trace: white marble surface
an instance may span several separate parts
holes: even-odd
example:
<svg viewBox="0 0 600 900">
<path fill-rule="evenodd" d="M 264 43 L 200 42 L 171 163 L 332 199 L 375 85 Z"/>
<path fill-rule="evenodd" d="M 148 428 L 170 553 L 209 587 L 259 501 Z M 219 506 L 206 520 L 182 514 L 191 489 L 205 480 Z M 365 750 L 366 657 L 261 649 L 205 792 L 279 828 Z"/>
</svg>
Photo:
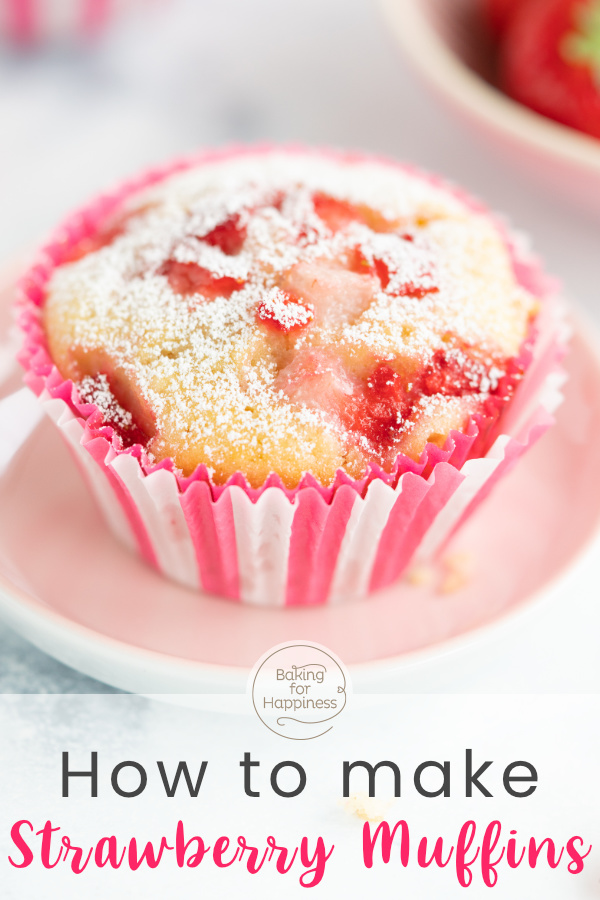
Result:
<svg viewBox="0 0 600 900">
<path fill-rule="evenodd" d="M 204 145 L 267 139 L 358 147 L 410 160 L 459 182 L 532 234 L 535 247 L 565 284 L 566 293 L 600 321 L 600 256 L 597 251 L 600 224 L 503 160 L 495 148 L 481 144 L 468 127 L 440 106 L 405 66 L 374 3 L 367 0 L 221 0 L 155 0 L 144 15 L 132 16 L 94 48 L 47 49 L 21 56 L 5 48 L 0 52 L 0 198 L 0 260 L 8 260 L 36 243 L 68 210 L 98 190 L 144 166 Z M 600 558 L 587 575 L 585 597 L 566 598 L 567 606 L 552 606 L 543 612 L 533 628 L 514 629 L 470 660 L 477 668 L 476 690 L 600 690 L 598 642 L 600 615 L 595 593 Z M 0 626 L 0 692 L 91 691 L 104 688 L 54 662 Z M 452 659 L 431 690 L 473 690 L 473 670 Z"/>
</svg>

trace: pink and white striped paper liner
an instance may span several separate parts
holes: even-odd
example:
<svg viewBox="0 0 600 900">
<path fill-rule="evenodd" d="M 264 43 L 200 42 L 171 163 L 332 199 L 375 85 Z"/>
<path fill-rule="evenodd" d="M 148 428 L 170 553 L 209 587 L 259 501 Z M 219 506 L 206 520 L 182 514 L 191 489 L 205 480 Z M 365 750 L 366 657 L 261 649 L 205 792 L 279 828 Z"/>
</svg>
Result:
<svg viewBox="0 0 600 900">
<path fill-rule="evenodd" d="M 393 582 L 413 558 L 431 558 L 516 461 L 553 422 L 552 415 L 562 399 L 559 388 L 564 378 L 560 365 L 566 341 L 563 310 L 553 287 L 534 260 L 525 259 L 510 242 L 519 281 L 545 299 L 536 323 L 536 339 L 527 371 L 502 421 L 502 430 L 483 457 L 468 459 L 483 422 L 474 420 L 466 434 L 453 432 L 442 450 L 430 444 L 419 464 L 400 456 L 391 475 L 371 465 L 362 479 L 356 480 L 339 471 L 333 485 L 322 487 L 309 473 L 294 490 L 286 489 L 274 473 L 259 490 L 250 488 L 240 472 L 223 485 L 213 485 L 205 467 L 182 479 L 169 461 L 151 466 L 140 446 L 121 451 L 111 427 L 102 425 L 99 411 L 92 404 L 82 405 L 72 382 L 64 380 L 49 358 L 39 314 L 47 279 L 75 244 L 96 230 L 101 222 L 135 192 L 189 166 L 219 161 L 241 152 L 267 152 L 276 148 L 232 149 L 181 162 L 148 173 L 113 194 L 101 197 L 66 223 L 23 280 L 19 319 L 26 338 L 21 358 L 26 370 L 25 378 L 71 447 L 108 523 L 117 536 L 163 574 L 187 586 L 256 605 L 282 606 L 346 602 Z M 344 157 L 358 161 L 368 157 L 353 155 Z"/>
</svg>

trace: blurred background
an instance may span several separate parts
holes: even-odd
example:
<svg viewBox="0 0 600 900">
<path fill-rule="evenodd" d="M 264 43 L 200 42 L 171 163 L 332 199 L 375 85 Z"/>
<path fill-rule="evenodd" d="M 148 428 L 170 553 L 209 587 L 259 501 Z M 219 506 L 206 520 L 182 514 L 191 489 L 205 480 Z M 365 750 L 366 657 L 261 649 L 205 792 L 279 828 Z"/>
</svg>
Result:
<svg viewBox="0 0 600 900">
<path fill-rule="evenodd" d="M 599 220 L 551 182 L 539 180 L 492 138 L 487 138 L 431 92 L 407 61 L 376 0 L 0 0 L 0 269 L 27 255 L 70 210 L 140 169 L 204 147 L 237 142 L 281 141 L 364 149 L 416 163 L 463 185 L 532 236 L 534 247 L 565 285 L 565 293 L 600 322 L 600 255 L 598 251 Z M 0 625 L 0 688 L 5 691 L 61 691 L 105 689 L 50 659 Z M 553 682 L 552 647 L 565 627 L 559 612 L 536 632 L 521 632 L 510 650 L 546 691 Z M 503 657 L 487 680 L 492 688 L 506 684 Z M 580 623 L 570 622 L 574 649 L 582 637 Z M 395 4 L 400 29 L 406 0 L 386 0 Z M 443 0 L 449 15 L 464 0 Z M 585 657 L 594 666 L 591 648 Z"/>
<path fill-rule="evenodd" d="M 503 150 L 478 135 L 425 87 L 407 64 L 376 0 L 81 0 L 0 0 L 0 261 L 5 262 L 35 246 L 65 213 L 94 194 L 144 167 L 204 146 L 233 142 L 290 141 L 358 148 L 385 153 L 437 171 L 459 182 L 533 235 L 536 249 L 546 258 L 549 269 L 563 278 L 569 294 L 594 313 L 600 267 L 596 262 L 598 225 L 588 213 L 505 159 Z"/>
</svg>

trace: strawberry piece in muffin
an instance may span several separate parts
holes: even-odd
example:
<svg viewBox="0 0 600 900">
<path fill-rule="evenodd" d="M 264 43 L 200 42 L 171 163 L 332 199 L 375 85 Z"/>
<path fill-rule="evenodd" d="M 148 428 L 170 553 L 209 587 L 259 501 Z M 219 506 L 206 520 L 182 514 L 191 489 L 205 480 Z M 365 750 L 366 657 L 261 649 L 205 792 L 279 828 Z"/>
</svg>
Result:
<svg viewBox="0 0 600 900">
<path fill-rule="evenodd" d="M 497 422 L 521 375 L 518 359 L 537 310 L 536 298 L 519 285 L 505 238 L 492 219 L 419 175 L 380 163 L 359 163 L 306 154 L 252 154 L 175 175 L 141 195 L 113 234 L 112 222 L 99 230 L 94 249 L 55 268 L 41 312 L 50 353 L 62 375 L 73 380 L 83 401 L 94 404 L 122 447 L 140 444 L 150 462 L 169 460 L 185 476 L 204 463 L 218 484 L 240 471 L 251 485 L 259 486 L 275 471 L 286 485 L 294 488 L 308 471 L 323 484 L 331 484 L 339 468 L 357 479 L 375 462 L 389 472 L 403 455 L 418 461 L 431 443 L 443 446 L 454 430 L 466 430 L 475 414 Z"/>
<path fill-rule="evenodd" d="M 349 401 L 360 387 L 360 381 L 350 376 L 337 356 L 330 351 L 309 348 L 297 353 L 290 364 L 279 372 L 274 384 L 275 390 L 280 390 L 292 401 L 321 411 L 341 421 Z"/>
<path fill-rule="evenodd" d="M 240 214 L 236 213 L 220 223 L 208 232 L 198 238 L 212 246 L 218 247 L 221 251 L 227 255 L 237 255 L 241 250 L 246 239 L 247 229 Z"/>
<path fill-rule="evenodd" d="M 235 290 L 240 290 L 243 285 L 242 281 L 229 276 L 219 276 L 209 270 L 195 263 L 184 263 L 169 258 L 159 269 L 159 274 L 165 276 L 174 292 L 186 296 L 199 294 L 208 299 L 213 299 L 217 297 L 229 297 Z"/>
<path fill-rule="evenodd" d="M 310 305 L 317 320 L 325 326 L 354 319 L 368 307 L 378 287 L 376 280 L 369 274 L 361 275 L 347 269 L 344 263 L 340 261 L 318 259 L 300 262 L 285 273 L 281 280 L 281 286 Z"/>
<path fill-rule="evenodd" d="M 269 327 L 286 334 L 306 328 L 314 317 L 313 306 L 290 293 L 275 287 L 258 305 L 256 315 L 257 321 Z"/>
</svg>

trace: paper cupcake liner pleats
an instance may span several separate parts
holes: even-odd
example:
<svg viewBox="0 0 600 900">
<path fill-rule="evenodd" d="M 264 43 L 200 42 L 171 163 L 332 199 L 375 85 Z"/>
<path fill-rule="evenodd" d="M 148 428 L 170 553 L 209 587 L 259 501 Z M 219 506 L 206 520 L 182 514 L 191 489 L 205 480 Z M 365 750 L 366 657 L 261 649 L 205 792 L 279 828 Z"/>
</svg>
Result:
<svg viewBox="0 0 600 900">
<path fill-rule="evenodd" d="M 322 486 L 307 474 L 296 489 L 285 488 L 275 473 L 259 488 L 249 488 L 242 473 L 237 473 L 224 485 L 214 485 L 204 465 L 183 479 L 169 461 L 152 466 L 139 446 L 124 450 L 94 404 L 81 404 L 73 383 L 62 378 L 49 357 L 39 313 L 48 277 L 73 246 L 90 233 L 129 196 L 172 173 L 198 163 L 197 159 L 152 172 L 99 201 L 69 220 L 23 280 L 19 320 L 26 337 L 21 357 L 28 383 L 65 438 L 75 456 L 103 514 L 116 536 L 164 575 L 192 588 L 259 606 L 307 605 L 348 602 L 394 582 L 414 559 L 431 559 L 519 458 L 551 424 L 560 399 L 561 363 L 567 338 L 562 305 L 537 263 L 510 245 L 519 281 L 541 297 L 542 305 L 531 344 L 523 352 L 527 370 L 499 423 L 476 417 L 465 433 L 452 432 L 443 449 L 429 444 L 419 463 L 401 456 L 390 474 L 372 464 L 359 480 L 339 471 L 332 485 Z M 203 157 L 208 162 L 242 151 L 231 150 Z M 490 448 L 481 456 L 477 448 L 484 444 Z"/>
</svg>

